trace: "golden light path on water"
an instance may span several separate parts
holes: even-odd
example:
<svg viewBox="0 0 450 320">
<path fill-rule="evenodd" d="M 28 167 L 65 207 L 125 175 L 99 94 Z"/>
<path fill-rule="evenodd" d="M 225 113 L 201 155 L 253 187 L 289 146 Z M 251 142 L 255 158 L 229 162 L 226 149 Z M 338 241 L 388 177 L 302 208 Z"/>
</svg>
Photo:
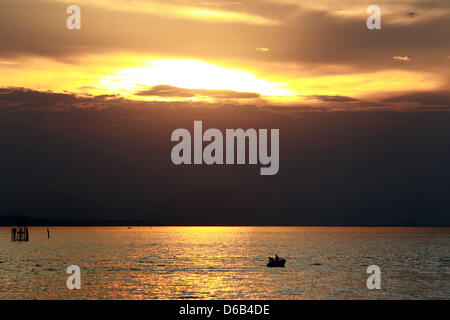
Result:
<svg viewBox="0 0 450 320">
<path fill-rule="evenodd" d="M 252 227 L 130 227 L 50 227 L 51 237 L 47 239 L 46 228 L 30 227 L 30 243 L 10 242 L 9 228 L 1 227 L 0 232 L 0 299 L 351 299 L 377 299 L 450 298 L 449 284 L 450 262 L 450 228 L 428 228 Z M 366 268 L 374 263 L 382 269 L 382 290 L 367 290 L 365 283 L 367 279 Z M 66 286 L 66 268 L 70 265 L 79 265 L 82 273 L 82 290 L 68 290 Z M 267 256 L 277 254 L 287 258 L 286 268 L 266 268 Z"/>
</svg>

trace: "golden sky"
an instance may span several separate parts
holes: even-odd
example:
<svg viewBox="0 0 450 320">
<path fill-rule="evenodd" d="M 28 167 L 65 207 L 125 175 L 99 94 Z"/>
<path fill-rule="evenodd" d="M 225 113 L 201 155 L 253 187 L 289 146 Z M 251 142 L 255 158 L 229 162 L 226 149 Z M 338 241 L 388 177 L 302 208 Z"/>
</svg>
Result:
<svg viewBox="0 0 450 320">
<path fill-rule="evenodd" d="M 0 87 L 16 87 L 61 93 L 68 92 L 83 96 L 98 95 L 117 95 L 132 100 L 233 102 L 263 105 L 278 105 L 339 106 L 343 108 L 401 108 L 405 105 L 443 107 L 442 99 L 427 99 L 435 93 L 441 97 L 449 88 L 450 42 L 442 39 L 449 39 L 449 21 L 450 5 L 447 0 L 419 1 L 394 0 L 377 2 L 382 11 L 382 30 L 370 30 L 366 28 L 367 8 L 372 1 L 340 0 L 295 1 L 291 0 L 198 1 L 192 0 L 114 0 L 76 1 L 81 9 L 81 30 L 67 30 L 65 21 L 69 15 L 64 11 L 73 1 L 57 0 L 3 0 L 0 15 Z"/>
</svg>

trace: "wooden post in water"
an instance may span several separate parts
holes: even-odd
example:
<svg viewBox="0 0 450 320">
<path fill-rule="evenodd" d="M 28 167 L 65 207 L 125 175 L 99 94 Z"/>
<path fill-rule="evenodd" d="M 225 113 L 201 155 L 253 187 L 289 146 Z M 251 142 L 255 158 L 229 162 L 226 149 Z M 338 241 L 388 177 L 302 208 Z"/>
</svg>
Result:
<svg viewBox="0 0 450 320">
<path fill-rule="evenodd" d="M 18 225 L 16 228 L 12 228 L 11 231 L 11 241 L 15 242 L 16 241 L 29 241 L 29 233 L 24 221 L 23 220 L 19 220 Z"/>
</svg>

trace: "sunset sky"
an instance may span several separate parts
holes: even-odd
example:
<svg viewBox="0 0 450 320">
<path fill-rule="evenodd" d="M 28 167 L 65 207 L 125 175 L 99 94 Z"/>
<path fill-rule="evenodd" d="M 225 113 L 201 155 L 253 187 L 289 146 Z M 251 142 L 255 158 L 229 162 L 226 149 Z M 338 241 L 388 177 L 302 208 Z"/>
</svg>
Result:
<svg viewBox="0 0 450 320">
<path fill-rule="evenodd" d="M 68 30 L 66 8 L 73 2 L 58 0 L 1 0 L 0 5 L 0 123 L 0 215 L 18 215 L 63 218 L 135 219 L 155 224 L 220 225 L 450 225 L 450 19 L 450 1 L 446 0 L 360 0 L 207 0 L 80 0 L 76 2 L 81 8 L 81 30 Z M 170 156 L 172 147 L 171 134 L 177 127 L 192 130 L 195 120 L 203 120 L 203 128 L 279 129 L 280 164 L 277 175 L 261 177 L 255 165 L 173 165 Z M 367 7 L 374 3 L 381 7 L 381 30 L 367 30 Z"/>
<path fill-rule="evenodd" d="M 79 96 L 114 95 L 133 100 L 230 102 L 268 106 L 304 106 L 333 110 L 383 109 L 406 110 L 431 110 L 448 109 L 450 72 L 450 43 L 449 4 L 447 0 L 414 1 L 408 0 L 378 1 L 382 15 L 382 30 L 368 30 L 366 26 L 366 9 L 374 1 L 338 0 L 297 1 L 293 0 L 198 1 L 194 0 L 98 0 L 94 1 L 80 0 L 76 2 L 81 8 L 81 30 L 66 29 L 67 7 L 73 1 L 57 0 L 3 0 L 0 13 L 0 87 L 15 87 L 59 93 L 73 93 Z"/>
</svg>

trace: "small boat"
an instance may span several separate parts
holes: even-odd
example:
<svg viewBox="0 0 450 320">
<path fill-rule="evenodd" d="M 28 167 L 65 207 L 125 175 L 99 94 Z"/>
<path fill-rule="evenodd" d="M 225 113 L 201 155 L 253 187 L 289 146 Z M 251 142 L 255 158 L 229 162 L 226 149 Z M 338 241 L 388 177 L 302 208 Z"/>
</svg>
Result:
<svg viewBox="0 0 450 320">
<path fill-rule="evenodd" d="M 267 264 L 267 267 L 284 267 L 286 262 L 286 259 L 282 258 L 279 258 L 277 255 L 275 258 L 269 257 L 269 260 Z"/>
</svg>

